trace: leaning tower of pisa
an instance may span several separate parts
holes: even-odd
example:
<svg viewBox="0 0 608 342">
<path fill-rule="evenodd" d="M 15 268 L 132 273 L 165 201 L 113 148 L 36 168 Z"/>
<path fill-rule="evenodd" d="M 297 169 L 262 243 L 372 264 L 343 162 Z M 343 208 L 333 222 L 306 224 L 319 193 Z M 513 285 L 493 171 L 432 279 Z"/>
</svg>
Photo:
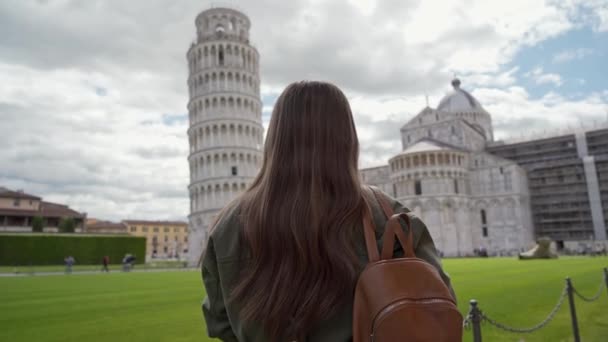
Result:
<svg viewBox="0 0 608 342">
<path fill-rule="evenodd" d="M 219 210 L 248 186 L 260 168 L 262 156 L 263 130 L 261 115 L 262 105 L 260 98 L 259 55 L 257 49 L 249 43 L 250 20 L 244 13 L 228 8 L 211 8 L 200 13 L 195 20 L 197 37 L 188 50 L 187 55 L 189 70 L 188 84 L 189 90 L 188 108 L 190 125 L 188 131 L 190 152 L 188 158 L 190 170 L 190 183 L 189 187 L 190 201 L 188 256 L 191 265 L 197 262 L 207 239 L 212 221 Z"/>
</svg>

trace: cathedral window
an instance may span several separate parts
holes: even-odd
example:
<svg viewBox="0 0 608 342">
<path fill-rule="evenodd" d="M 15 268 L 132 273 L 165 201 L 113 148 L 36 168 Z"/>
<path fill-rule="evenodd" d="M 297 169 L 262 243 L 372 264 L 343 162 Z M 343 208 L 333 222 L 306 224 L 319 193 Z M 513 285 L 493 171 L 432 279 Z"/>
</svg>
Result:
<svg viewBox="0 0 608 342">
<path fill-rule="evenodd" d="M 482 227 L 482 233 L 483 237 L 488 237 L 488 231 L 487 224 L 486 211 L 482 209 L 480 212 Z"/>
<path fill-rule="evenodd" d="M 237 176 L 238 174 L 238 170 L 236 166 L 232 166 L 231 171 L 232 176 Z"/>
<path fill-rule="evenodd" d="M 421 195 L 422 193 L 421 182 L 420 180 L 416 180 L 415 183 L 415 194 L 417 195 Z"/>
</svg>

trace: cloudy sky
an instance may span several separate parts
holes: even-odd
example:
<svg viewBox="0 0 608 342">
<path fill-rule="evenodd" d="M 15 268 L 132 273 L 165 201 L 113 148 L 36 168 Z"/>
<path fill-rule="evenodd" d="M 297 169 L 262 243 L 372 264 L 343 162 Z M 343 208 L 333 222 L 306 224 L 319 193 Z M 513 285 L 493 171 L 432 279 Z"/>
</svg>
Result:
<svg viewBox="0 0 608 342">
<path fill-rule="evenodd" d="M 277 95 L 290 82 L 303 79 L 326 79 L 342 87 L 350 98 L 362 144 L 361 167 L 381 165 L 400 149 L 399 128 L 426 105 L 425 94 L 433 108 L 450 89 L 450 81 L 456 74 L 462 81 L 462 87 L 470 91 L 492 115 L 497 139 L 517 139 L 575 126 L 607 123 L 608 114 L 608 0 L 506 1 L 470 0 L 455 1 L 405 0 L 243 0 L 222 3 L 246 12 L 252 20 L 251 39 L 260 52 L 265 126 Z M 187 68 L 185 53 L 195 36 L 194 17 L 214 3 L 206 1 L 136 0 L 5 0 L 0 3 L 0 185 L 36 194 L 47 200 L 65 203 L 93 217 L 108 219 L 186 219 L 188 209 Z"/>
</svg>

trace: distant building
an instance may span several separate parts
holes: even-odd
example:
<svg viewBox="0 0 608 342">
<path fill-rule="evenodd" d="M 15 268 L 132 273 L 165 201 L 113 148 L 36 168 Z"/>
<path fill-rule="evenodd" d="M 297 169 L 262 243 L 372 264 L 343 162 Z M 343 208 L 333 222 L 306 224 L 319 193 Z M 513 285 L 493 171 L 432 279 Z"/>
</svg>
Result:
<svg viewBox="0 0 608 342">
<path fill-rule="evenodd" d="M 37 216 L 43 217 L 44 223 L 44 232 L 58 232 L 58 228 L 60 223 L 63 218 L 71 218 L 75 221 L 76 232 L 83 231 L 86 217 L 86 213 L 80 213 L 70 208 L 66 205 L 48 202 L 44 201 L 39 197 L 25 193 L 21 190 L 13 191 L 0 186 L 0 231 L 9 232 L 32 232 L 32 219 Z"/>
<path fill-rule="evenodd" d="M 489 145 L 486 150 L 491 153 L 515 161 L 527 171 L 529 183 L 533 221 L 537 236 L 548 236 L 557 242 L 559 249 L 570 241 L 593 240 L 606 241 L 608 222 L 608 129 L 598 129 L 590 130 L 578 129 L 572 133 L 508 144 L 500 142 Z"/>
<path fill-rule="evenodd" d="M 146 238 L 146 258 L 180 258 L 187 255 L 188 251 L 188 226 L 187 222 L 175 221 L 157 221 L 135 220 L 125 220 L 121 222 L 126 225 L 129 234 L 136 236 L 142 236 Z"/>
<path fill-rule="evenodd" d="M 126 224 L 122 222 L 117 223 L 108 221 L 100 220 L 94 218 L 86 219 L 86 227 L 85 232 L 91 234 L 126 234 L 128 233 Z"/>
</svg>

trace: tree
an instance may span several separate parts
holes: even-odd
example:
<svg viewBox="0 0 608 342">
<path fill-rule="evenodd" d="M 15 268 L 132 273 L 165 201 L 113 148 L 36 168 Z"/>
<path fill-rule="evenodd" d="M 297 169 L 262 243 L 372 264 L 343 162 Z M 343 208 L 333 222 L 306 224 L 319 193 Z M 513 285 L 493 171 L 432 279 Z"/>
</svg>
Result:
<svg viewBox="0 0 608 342">
<path fill-rule="evenodd" d="M 73 218 L 69 217 L 65 217 L 61 219 L 59 226 L 59 231 L 63 233 L 74 233 L 75 231 L 75 223 Z"/>
<path fill-rule="evenodd" d="M 44 222 L 43 218 L 40 216 L 34 216 L 32 220 L 32 231 L 35 232 L 43 232 Z"/>
</svg>

